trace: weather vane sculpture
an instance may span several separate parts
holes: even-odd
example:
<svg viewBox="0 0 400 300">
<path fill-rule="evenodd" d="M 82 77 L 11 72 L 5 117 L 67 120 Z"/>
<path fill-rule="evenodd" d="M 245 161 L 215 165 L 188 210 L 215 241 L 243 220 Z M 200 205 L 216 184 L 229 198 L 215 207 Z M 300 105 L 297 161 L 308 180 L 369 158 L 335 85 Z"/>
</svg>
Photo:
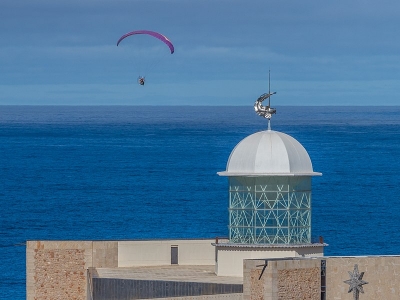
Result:
<svg viewBox="0 0 400 300">
<path fill-rule="evenodd" d="M 272 115 L 276 113 L 276 109 L 271 107 L 270 102 L 270 97 L 275 94 L 277 93 L 275 92 L 271 93 L 270 88 L 270 70 L 269 73 L 269 89 L 268 93 L 265 93 L 260 96 L 256 101 L 254 105 L 255 112 L 260 116 L 261 116 L 268 119 L 268 129 L 270 129 L 270 120 L 272 116 Z M 268 106 L 264 106 L 263 107 L 262 102 L 267 99 L 268 99 Z"/>
</svg>

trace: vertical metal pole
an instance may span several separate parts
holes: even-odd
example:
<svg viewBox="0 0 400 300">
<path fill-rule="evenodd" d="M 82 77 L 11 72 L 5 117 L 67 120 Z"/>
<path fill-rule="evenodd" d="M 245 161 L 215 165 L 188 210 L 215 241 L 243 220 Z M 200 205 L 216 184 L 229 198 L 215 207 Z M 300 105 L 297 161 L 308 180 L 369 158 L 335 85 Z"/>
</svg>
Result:
<svg viewBox="0 0 400 300">
<path fill-rule="evenodd" d="M 269 88 L 268 93 L 269 95 L 271 94 L 270 91 L 270 69 L 269 72 Z M 269 109 L 270 107 L 270 96 L 269 96 L 268 101 L 269 101 L 268 104 Z"/>
<path fill-rule="evenodd" d="M 326 260 L 321 260 L 321 300 L 326 300 Z"/>
</svg>

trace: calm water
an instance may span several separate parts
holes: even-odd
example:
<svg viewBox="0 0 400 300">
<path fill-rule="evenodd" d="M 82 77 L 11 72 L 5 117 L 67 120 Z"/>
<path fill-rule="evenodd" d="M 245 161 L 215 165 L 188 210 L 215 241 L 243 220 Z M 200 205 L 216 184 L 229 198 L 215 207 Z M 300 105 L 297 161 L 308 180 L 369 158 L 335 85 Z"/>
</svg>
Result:
<svg viewBox="0 0 400 300">
<path fill-rule="evenodd" d="M 0 299 L 25 299 L 25 240 L 48 240 L 174 238 L 210 238 L 227 235 L 228 214 L 227 179 L 215 174 L 224 169 L 230 152 L 239 141 L 248 135 L 267 128 L 266 122 L 255 114 L 251 106 L 247 107 L 78 107 L 0 106 L 0 201 L 1 207 L 0 230 Z M 326 255 L 400 254 L 400 107 L 368 108 L 354 107 L 310 107 L 306 108 L 278 107 L 278 114 L 272 119 L 272 129 L 292 135 L 308 150 L 315 170 L 324 174 L 313 179 L 313 236 L 322 235 L 330 246 L 326 248 Z"/>
</svg>

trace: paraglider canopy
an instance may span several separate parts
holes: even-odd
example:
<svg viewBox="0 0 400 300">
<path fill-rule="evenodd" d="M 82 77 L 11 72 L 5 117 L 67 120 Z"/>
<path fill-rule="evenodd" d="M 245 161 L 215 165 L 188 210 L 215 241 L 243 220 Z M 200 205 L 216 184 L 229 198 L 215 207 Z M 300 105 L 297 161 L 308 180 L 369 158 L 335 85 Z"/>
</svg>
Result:
<svg viewBox="0 0 400 300">
<path fill-rule="evenodd" d="M 159 33 L 153 31 L 145 30 L 139 30 L 135 31 L 129 32 L 120 37 L 120 38 L 117 43 L 117 47 L 118 46 L 120 42 L 124 39 L 129 36 L 140 34 L 146 34 L 154 37 L 160 40 L 166 44 L 169 48 L 172 55 L 174 52 L 174 47 L 170 40 L 165 36 Z"/>
</svg>

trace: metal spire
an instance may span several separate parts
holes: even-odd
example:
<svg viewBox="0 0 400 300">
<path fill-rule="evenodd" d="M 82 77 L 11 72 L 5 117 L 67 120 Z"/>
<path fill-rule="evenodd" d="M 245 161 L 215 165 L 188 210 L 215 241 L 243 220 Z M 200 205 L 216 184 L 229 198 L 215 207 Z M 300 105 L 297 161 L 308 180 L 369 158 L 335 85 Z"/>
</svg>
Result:
<svg viewBox="0 0 400 300">
<path fill-rule="evenodd" d="M 270 101 L 270 97 L 275 94 L 277 93 L 275 92 L 271 93 L 270 88 L 270 69 L 269 71 L 269 89 L 268 93 L 262 94 L 256 101 L 254 105 L 255 112 L 259 115 L 263 117 L 268 119 L 268 130 L 271 130 L 270 124 L 270 120 L 272 116 L 272 115 L 276 113 L 276 109 L 275 108 L 271 108 Z M 268 99 L 268 106 L 264 106 L 263 107 L 262 102 L 267 99 Z"/>
</svg>

